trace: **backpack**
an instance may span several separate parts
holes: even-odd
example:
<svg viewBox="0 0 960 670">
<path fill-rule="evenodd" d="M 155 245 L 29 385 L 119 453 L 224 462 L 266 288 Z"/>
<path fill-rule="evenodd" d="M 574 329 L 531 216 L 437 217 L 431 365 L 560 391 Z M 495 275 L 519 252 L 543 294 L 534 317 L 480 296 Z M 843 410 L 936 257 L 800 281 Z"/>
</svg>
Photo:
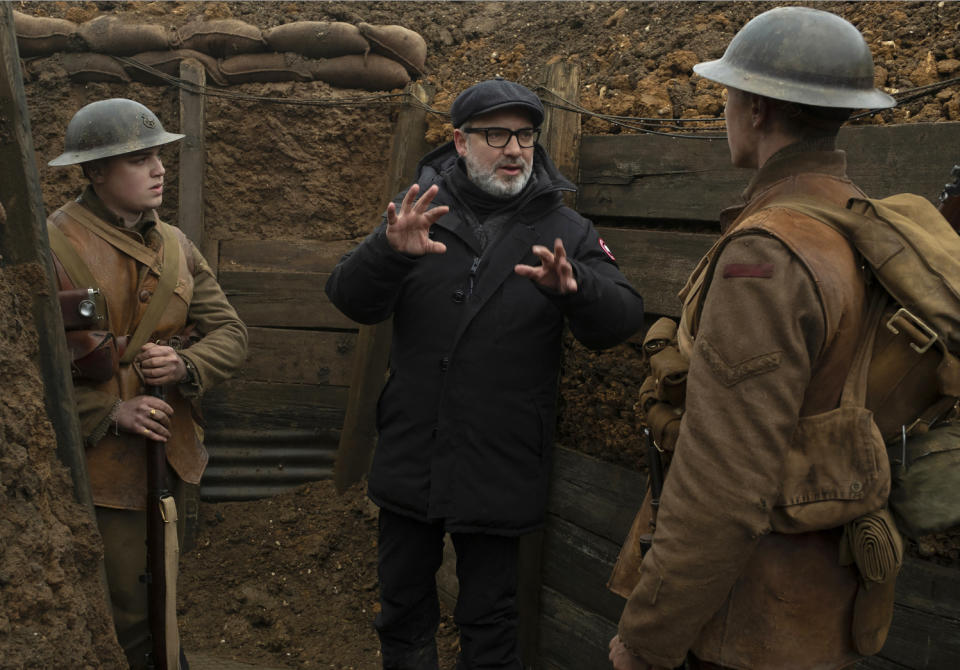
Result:
<svg viewBox="0 0 960 670">
<path fill-rule="evenodd" d="M 859 345 L 870 355 L 867 401 L 887 445 L 892 477 L 889 505 L 901 531 L 911 539 L 960 525 L 960 424 L 956 424 L 960 384 L 960 237 L 932 204 L 921 196 L 903 193 L 882 199 L 850 199 L 845 208 L 803 197 L 783 198 L 770 205 L 797 211 L 837 230 L 852 243 L 875 279 L 870 291 L 887 305 L 867 331 L 873 335 Z"/>
</svg>

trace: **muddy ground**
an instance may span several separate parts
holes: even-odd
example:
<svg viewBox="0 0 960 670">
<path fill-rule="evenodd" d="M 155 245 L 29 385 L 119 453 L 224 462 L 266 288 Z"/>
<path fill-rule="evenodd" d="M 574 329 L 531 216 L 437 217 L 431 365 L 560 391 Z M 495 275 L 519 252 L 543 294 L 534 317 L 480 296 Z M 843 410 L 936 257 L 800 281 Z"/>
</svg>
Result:
<svg viewBox="0 0 960 670">
<path fill-rule="evenodd" d="M 196 17 L 242 19 L 263 29 L 297 20 L 332 20 L 404 25 L 423 34 L 428 46 L 426 82 L 436 88 L 433 106 L 442 113 L 466 85 L 499 74 L 533 86 L 540 84 L 545 63 L 577 61 L 581 72 L 580 102 L 589 112 L 665 119 L 719 116 L 722 110 L 721 89 L 689 74 L 693 62 L 719 57 L 730 38 L 749 19 L 773 3 L 572 2 L 448 3 L 143 2 L 13 2 L 18 11 L 82 22 L 104 13 L 121 14 L 132 20 L 178 26 Z M 337 497 L 329 482 L 319 482 L 262 502 L 202 504 L 196 548 L 184 554 L 181 612 L 186 647 L 244 660 L 296 667 L 379 668 L 372 618 L 376 609 L 375 517 L 359 488 Z M 2 268 L 0 367 L 4 387 L 0 482 L 5 504 L 0 569 L 0 668 L 59 668 L 66 653 L 74 667 L 118 667 L 117 652 L 92 602 L 96 579 L 89 567 L 100 545 L 81 509 L 66 502 L 68 479 L 53 457 L 54 439 L 43 411 L 28 306 L 37 293 L 36 270 Z M 206 212 L 212 238 L 351 239 L 362 236 L 376 222 L 395 108 L 380 103 L 357 107 L 287 105 L 208 98 Z M 955 2 L 815 3 L 845 16 L 862 30 L 876 58 L 876 84 L 901 97 L 920 86 L 950 82 L 895 109 L 863 119 L 861 124 L 960 120 L 960 57 L 956 45 L 960 8 Z M 597 355 L 569 342 L 562 382 L 559 441 L 624 467 L 643 468 L 633 406 L 642 369 L 634 348 L 628 344 Z M 54 67 L 29 73 L 25 84 L 45 203 L 51 210 L 78 191 L 79 171 L 48 168 L 46 162 L 62 151 L 62 133 L 73 111 L 91 100 L 114 96 L 137 98 L 155 110 L 168 127 L 179 127 L 177 90 L 143 85 L 76 84 Z M 321 82 L 241 85 L 229 90 L 276 98 L 353 98 L 366 92 L 335 90 Z M 958 564 L 959 537 L 944 534 L 913 548 L 934 560 Z M 176 152 L 164 153 L 170 177 L 162 215 L 176 220 Z M 440 645 L 444 668 L 452 668 L 457 636 L 447 616 L 441 627 Z M 632 132 L 585 113 L 584 133 Z M 450 137 L 450 128 L 443 115 L 432 116 L 427 138 L 435 144 Z"/>
</svg>

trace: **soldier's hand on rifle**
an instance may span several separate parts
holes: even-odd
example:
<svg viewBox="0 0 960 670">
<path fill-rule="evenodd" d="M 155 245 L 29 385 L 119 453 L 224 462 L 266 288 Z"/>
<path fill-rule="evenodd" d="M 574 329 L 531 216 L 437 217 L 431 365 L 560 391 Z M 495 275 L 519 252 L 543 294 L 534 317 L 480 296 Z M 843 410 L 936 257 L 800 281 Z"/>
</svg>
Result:
<svg viewBox="0 0 960 670">
<path fill-rule="evenodd" d="M 427 209 L 440 188 L 435 185 L 431 186 L 418 201 L 414 202 L 419 191 L 419 185 L 413 184 L 402 200 L 399 212 L 392 201 L 388 206 L 386 236 L 391 247 L 396 251 L 413 256 L 419 256 L 430 253 L 445 253 L 446 245 L 429 239 L 429 230 L 434 222 L 449 211 L 449 207 L 443 206 Z"/>
<path fill-rule="evenodd" d="M 617 635 L 610 640 L 609 645 L 610 651 L 608 657 L 613 666 L 614 670 L 654 670 L 652 667 L 640 658 L 632 654 L 625 646 Z"/>
<path fill-rule="evenodd" d="M 566 256 L 566 252 L 561 239 L 556 238 L 553 253 L 547 247 L 540 245 L 534 245 L 531 251 L 541 259 L 541 266 L 534 266 L 519 264 L 515 266 L 515 273 L 530 279 L 546 289 L 560 294 L 575 293 L 578 289 L 578 285 L 574 275 L 573 268 Z"/>
<path fill-rule="evenodd" d="M 143 346 L 134 360 L 139 366 L 145 382 L 152 386 L 161 386 L 172 383 L 179 383 L 187 377 L 187 370 L 183 360 L 174 349 L 168 346 L 147 342 Z"/>
<path fill-rule="evenodd" d="M 139 435 L 155 441 L 165 442 L 172 436 L 169 430 L 170 418 L 174 412 L 173 408 L 161 399 L 146 395 L 141 395 L 122 402 L 117 409 L 116 418 L 117 425 L 127 432 Z"/>
</svg>

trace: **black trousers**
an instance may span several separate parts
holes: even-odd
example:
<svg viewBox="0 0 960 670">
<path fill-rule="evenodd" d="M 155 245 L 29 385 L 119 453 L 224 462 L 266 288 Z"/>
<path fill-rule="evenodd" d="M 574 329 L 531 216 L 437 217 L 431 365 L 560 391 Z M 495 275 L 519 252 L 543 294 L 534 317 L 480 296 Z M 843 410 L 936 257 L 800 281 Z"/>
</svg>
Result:
<svg viewBox="0 0 960 670">
<path fill-rule="evenodd" d="M 435 636 L 440 619 L 435 575 L 441 564 L 445 531 L 442 522 L 423 523 L 381 508 L 379 520 L 378 565 L 381 606 L 375 625 L 380 637 L 384 670 L 438 670 L 438 661 Z M 522 670 L 517 650 L 517 611 L 516 607 L 518 538 L 475 533 L 452 533 L 451 537 L 457 555 L 458 599 L 454 612 L 454 620 L 459 629 L 461 649 L 458 670 Z"/>
</svg>

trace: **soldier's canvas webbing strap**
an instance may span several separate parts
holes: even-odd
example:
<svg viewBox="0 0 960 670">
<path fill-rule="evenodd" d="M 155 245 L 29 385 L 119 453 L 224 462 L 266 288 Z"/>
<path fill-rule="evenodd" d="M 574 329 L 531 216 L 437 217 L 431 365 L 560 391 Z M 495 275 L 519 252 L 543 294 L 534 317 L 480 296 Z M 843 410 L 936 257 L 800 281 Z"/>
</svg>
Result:
<svg viewBox="0 0 960 670">
<path fill-rule="evenodd" d="M 134 358 L 155 328 L 174 293 L 179 275 L 180 257 L 180 250 L 179 243 L 172 229 L 168 225 L 158 222 L 157 227 L 161 235 L 163 243 L 163 261 L 157 286 L 144 314 L 130 339 L 124 354 L 120 360 L 120 364 L 129 364 Z"/>
<path fill-rule="evenodd" d="M 166 637 L 165 655 L 167 668 L 179 670 L 179 651 L 180 647 L 176 613 L 176 604 L 177 600 L 176 589 L 178 573 L 179 555 L 178 532 L 178 520 L 176 504 L 173 496 L 165 496 L 159 500 L 161 516 L 163 522 L 164 544 L 165 603 L 164 622 Z"/>
<path fill-rule="evenodd" d="M 87 265 L 80 256 L 73 245 L 59 228 L 48 221 L 47 229 L 50 247 L 65 272 L 75 288 L 85 288 L 99 291 L 100 287 L 95 280 Z M 106 317 L 106 300 L 101 292 L 94 296 L 99 314 Z"/>
</svg>

